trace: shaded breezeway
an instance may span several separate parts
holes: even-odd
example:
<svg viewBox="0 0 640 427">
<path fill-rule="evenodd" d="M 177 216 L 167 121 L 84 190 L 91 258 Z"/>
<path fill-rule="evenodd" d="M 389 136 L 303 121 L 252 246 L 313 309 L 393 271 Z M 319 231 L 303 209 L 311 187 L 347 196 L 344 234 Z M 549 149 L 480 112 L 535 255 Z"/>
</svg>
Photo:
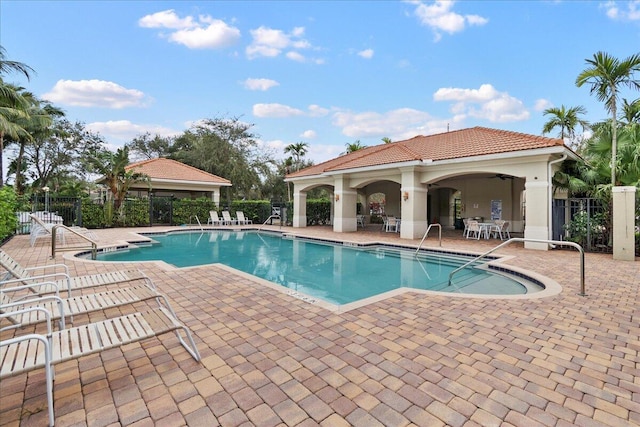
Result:
<svg viewBox="0 0 640 427">
<path fill-rule="evenodd" d="M 560 295 L 542 299 L 518 300 L 469 299 L 407 293 L 343 313 L 331 312 L 262 285 L 251 279 L 214 265 L 179 270 L 156 264 L 139 264 L 168 296 L 181 319 L 191 328 L 204 361 L 197 364 L 173 337 L 165 336 L 60 364 L 56 367 L 55 406 L 57 425 L 243 425 L 406 426 L 482 425 L 551 426 L 586 425 L 620 426 L 640 424 L 640 335 L 638 299 L 640 276 L 640 263 L 613 261 L 610 255 L 586 254 L 587 297 L 578 296 L 579 263 L 575 251 L 528 251 L 517 245 L 499 252 L 514 257 L 506 263 L 553 278 L 564 287 Z M 46 419 L 43 372 L 37 371 L 3 380 L 0 389 L 0 425 L 42 425 Z M 418 245 L 370 225 L 365 232 L 333 233 L 329 226 L 286 230 L 300 234 L 364 242 L 375 240 Z M 21 262 L 30 266 L 48 261 L 50 247 L 42 242 L 30 248 L 27 236 L 18 236 L 1 247 Z M 467 241 L 456 230 L 445 233 L 443 249 L 481 252 L 495 246 L 496 241 Z M 101 245 L 140 239 L 129 229 L 97 230 Z M 74 274 L 87 274 L 123 266 L 65 259 Z M 84 322 L 143 308 L 139 306 L 76 317 L 75 322 Z M 426 244 L 438 246 L 431 236 Z"/>
</svg>

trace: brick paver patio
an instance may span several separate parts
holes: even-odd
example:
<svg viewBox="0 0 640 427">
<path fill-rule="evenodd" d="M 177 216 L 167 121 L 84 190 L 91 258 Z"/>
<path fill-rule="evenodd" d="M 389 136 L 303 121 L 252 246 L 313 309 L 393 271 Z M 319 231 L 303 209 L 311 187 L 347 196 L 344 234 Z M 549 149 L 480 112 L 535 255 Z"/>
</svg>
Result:
<svg viewBox="0 0 640 427">
<path fill-rule="evenodd" d="M 611 255 L 586 254 L 587 297 L 579 296 L 579 258 L 575 251 L 530 251 L 517 244 L 499 251 L 516 257 L 506 262 L 555 279 L 564 289 L 559 295 L 541 299 L 496 300 L 407 293 L 342 313 L 312 305 L 217 266 L 175 269 L 152 263 L 138 264 L 169 298 L 180 319 L 193 331 L 203 361 L 195 362 L 172 334 L 58 364 L 54 389 L 56 425 L 61 426 L 379 426 L 640 426 L 640 312 L 638 305 L 640 262 L 613 262 Z M 0 426 L 43 426 L 47 419 L 43 369 L 1 380 L 0 389 Z M 43 241 L 30 248 L 28 236 L 16 236 L 1 248 L 27 266 L 50 262 L 50 247 Z M 72 260 L 68 255 L 59 255 L 76 275 L 120 269 L 124 265 Z M 495 245 L 496 241 L 467 241 L 456 235 L 446 235 L 442 248 L 481 252 Z M 353 241 L 382 240 L 401 242 L 396 236 L 373 230 L 335 235 Z M 145 304 L 75 317 L 76 324 L 143 309 Z M 135 238 L 130 229 L 99 230 L 100 244 Z M 321 226 L 298 230 L 311 235 L 334 235 Z M 2 338 L 10 337 L 15 332 L 4 332 Z M 438 246 L 430 236 L 427 244 Z"/>
</svg>

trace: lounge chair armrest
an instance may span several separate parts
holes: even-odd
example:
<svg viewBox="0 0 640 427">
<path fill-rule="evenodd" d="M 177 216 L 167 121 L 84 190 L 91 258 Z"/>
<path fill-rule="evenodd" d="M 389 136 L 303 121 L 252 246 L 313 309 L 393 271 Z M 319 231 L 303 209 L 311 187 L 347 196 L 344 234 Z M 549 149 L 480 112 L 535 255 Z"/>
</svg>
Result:
<svg viewBox="0 0 640 427">
<path fill-rule="evenodd" d="M 64 274 L 69 275 L 69 270 L 67 264 L 58 263 L 57 264 L 41 265 L 40 266 L 28 267 L 24 268 L 24 270 L 28 271 L 32 271 L 48 269 L 55 268 L 61 268 L 64 270 Z"/>
<path fill-rule="evenodd" d="M 41 287 L 52 287 L 55 291 L 52 293 L 59 297 L 59 285 L 54 282 L 39 282 L 41 283 L 25 284 L 21 285 L 7 288 L 0 288 L 0 292 L 10 292 L 23 290 Z M 35 296 L 33 295 L 27 295 L 25 297 Z"/>
<path fill-rule="evenodd" d="M 19 314 L 36 311 L 40 311 L 45 315 L 47 327 L 47 337 L 51 337 L 52 333 L 52 315 L 50 311 L 42 307 L 29 307 L 20 309 L 4 313 L 0 313 L 0 318 L 4 318 L 13 316 Z M 1 331 L 12 328 L 10 327 L 5 327 L 0 328 L 0 332 Z M 11 340 L 3 341 L 1 342 L 4 344 Z M 21 338 L 22 337 L 17 337 L 14 339 Z"/>
<path fill-rule="evenodd" d="M 16 310 L 12 310 L 6 311 L 7 308 L 24 306 L 28 304 L 36 304 L 41 303 L 47 300 L 52 300 L 56 302 L 58 306 L 60 317 L 60 329 L 65 329 L 65 317 L 63 300 L 57 296 L 43 296 L 41 297 L 35 297 L 31 299 L 26 300 L 22 300 L 11 303 L 4 304 L 0 305 L 0 311 L 8 316 L 14 315 L 22 310 L 35 309 L 40 309 L 46 311 L 51 317 L 52 315 L 49 311 L 42 307 L 35 306 L 19 308 Z"/>
</svg>

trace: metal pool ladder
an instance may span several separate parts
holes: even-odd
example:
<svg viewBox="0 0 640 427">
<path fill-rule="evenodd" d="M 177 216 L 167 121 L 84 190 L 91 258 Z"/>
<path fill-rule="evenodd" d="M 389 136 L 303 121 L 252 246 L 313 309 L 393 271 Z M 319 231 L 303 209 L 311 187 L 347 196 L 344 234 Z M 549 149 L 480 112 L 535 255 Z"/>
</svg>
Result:
<svg viewBox="0 0 640 427">
<path fill-rule="evenodd" d="M 497 250 L 514 242 L 525 242 L 544 243 L 562 246 L 571 246 L 577 248 L 580 254 L 580 265 L 581 275 L 579 296 L 586 296 L 585 289 L 585 258 L 582 246 L 574 242 L 524 238 L 511 238 L 490 250 L 478 256 L 454 270 L 449 275 L 448 285 L 452 286 L 452 278 L 454 274 Z"/>
<path fill-rule="evenodd" d="M 439 245 L 441 248 L 442 244 L 442 228 L 441 224 L 437 223 L 432 223 L 434 224 L 429 224 L 429 225 L 414 255 L 417 255 L 422 246 L 423 243 L 427 237 L 427 236 L 429 232 L 432 227 L 438 227 L 439 231 Z"/>
</svg>

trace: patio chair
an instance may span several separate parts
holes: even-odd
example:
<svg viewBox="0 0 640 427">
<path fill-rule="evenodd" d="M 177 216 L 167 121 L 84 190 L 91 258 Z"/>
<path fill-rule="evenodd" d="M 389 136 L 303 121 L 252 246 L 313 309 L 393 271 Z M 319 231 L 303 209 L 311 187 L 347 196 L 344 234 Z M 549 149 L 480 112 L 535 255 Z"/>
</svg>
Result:
<svg viewBox="0 0 640 427">
<path fill-rule="evenodd" d="M 44 320 L 41 312 L 34 313 L 19 313 L 18 311 L 32 307 L 40 307 L 46 309 L 51 315 L 52 320 L 61 320 L 60 327 L 64 328 L 65 317 L 79 314 L 83 314 L 131 304 L 152 299 L 156 299 L 160 307 L 164 307 L 172 313 L 173 311 L 166 297 L 144 283 L 132 287 L 112 289 L 106 291 L 61 299 L 58 294 L 45 296 L 36 296 L 30 293 L 25 295 L 23 291 L 37 288 L 40 284 L 31 284 L 7 288 L 0 288 L 0 313 L 5 314 L 11 325 L 0 327 L 0 331 L 40 323 Z M 56 286 L 50 282 L 41 284 L 46 286 Z"/>
<path fill-rule="evenodd" d="M 229 211 L 223 211 L 222 213 L 223 219 L 223 223 L 226 225 L 232 225 L 237 224 L 237 220 L 236 219 L 231 217 Z"/>
<path fill-rule="evenodd" d="M 365 228 L 365 216 L 363 215 L 357 215 L 357 227 L 360 227 Z"/>
<path fill-rule="evenodd" d="M 385 232 L 398 232 L 399 230 L 399 221 L 397 218 L 393 217 L 388 217 L 385 224 Z"/>
<path fill-rule="evenodd" d="M 222 219 L 221 221 L 216 210 L 211 210 L 210 212 L 209 210 L 209 215 L 208 224 L 217 225 L 222 225 Z"/>
<path fill-rule="evenodd" d="M 467 232 L 466 237 L 467 239 L 472 238 L 479 240 L 482 234 L 483 234 L 483 230 L 478 221 L 474 220 L 468 220 L 467 227 Z"/>
<path fill-rule="evenodd" d="M 11 285 L 28 284 L 40 281 L 52 281 L 57 286 L 39 287 L 37 294 L 53 293 L 60 289 L 68 291 L 68 297 L 71 297 L 72 290 L 130 282 L 142 279 L 150 288 L 155 289 L 155 284 L 141 270 L 135 269 L 71 277 L 68 268 L 65 264 L 51 264 L 25 268 L 4 251 L 0 249 L 0 266 L 6 270 L 4 277 L 0 276 L 0 287 Z M 35 273 L 41 271 L 40 275 Z"/>
<path fill-rule="evenodd" d="M 464 227 L 463 231 L 463 235 L 466 239 L 467 236 L 468 230 L 468 225 L 469 219 L 467 218 L 463 218 L 463 223 Z"/>
<path fill-rule="evenodd" d="M 74 360 L 84 356 L 162 335 L 171 332 L 175 333 L 180 343 L 196 361 L 200 361 L 200 356 L 190 331 L 173 314 L 162 307 L 148 312 L 139 312 L 68 329 L 52 331 L 51 320 L 47 318 L 47 335 L 32 334 L 14 337 L 0 342 L 0 359 L 2 363 L 0 370 L 0 379 L 45 367 L 45 373 L 49 423 L 52 427 L 55 422 L 53 390 L 54 370 L 53 365 L 70 360 Z M 37 307 L 31 310 L 43 310 Z M 0 318 L 5 317 L 3 313 Z"/>
<path fill-rule="evenodd" d="M 492 231 L 494 239 L 495 238 L 499 236 L 502 241 L 503 239 L 504 241 L 505 235 L 507 239 L 510 239 L 510 235 L 509 228 L 510 224 L 508 221 L 498 220 L 500 221 L 496 221 L 496 225 L 494 226 Z"/>
<path fill-rule="evenodd" d="M 236 211 L 237 223 L 240 225 L 244 225 L 253 224 L 252 220 L 247 219 L 244 215 L 243 211 Z"/>
</svg>

